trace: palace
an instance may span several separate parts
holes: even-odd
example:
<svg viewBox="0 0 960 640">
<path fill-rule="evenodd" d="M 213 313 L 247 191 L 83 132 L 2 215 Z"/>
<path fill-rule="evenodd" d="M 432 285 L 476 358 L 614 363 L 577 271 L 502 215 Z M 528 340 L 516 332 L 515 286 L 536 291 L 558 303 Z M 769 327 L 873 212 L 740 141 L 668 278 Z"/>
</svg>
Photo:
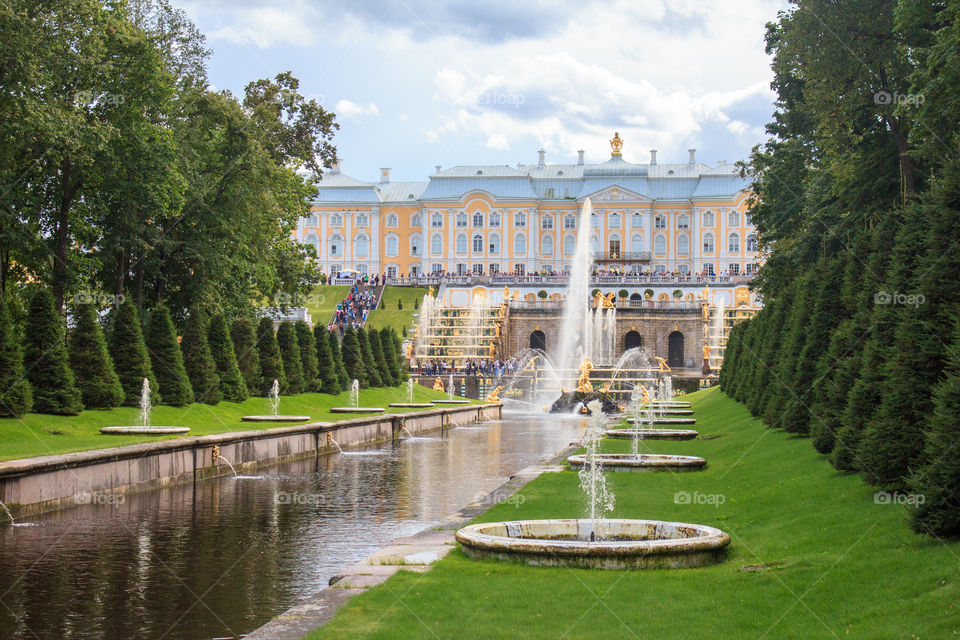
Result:
<svg viewBox="0 0 960 640">
<path fill-rule="evenodd" d="M 560 273 L 568 271 L 580 224 L 590 224 L 595 268 L 611 273 L 751 276 L 756 269 L 757 237 L 746 212 L 749 184 L 734 165 L 722 162 L 714 168 L 697 162 L 692 149 L 686 164 L 660 164 L 654 150 L 646 164 L 627 162 L 621 154 L 622 142 L 617 135 L 611 142 L 611 159 L 599 164 L 585 164 L 581 150 L 577 164 L 549 164 L 542 149 L 537 164 L 458 166 L 443 170 L 439 165 L 426 182 L 390 182 L 390 168 L 382 168 L 378 182 L 369 182 L 350 177 L 337 166 L 323 176 L 309 216 L 301 219 L 295 234 L 298 241 L 314 245 L 323 270 L 329 275 L 348 270 L 391 277 L 433 274 L 478 275 Z M 579 221 L 580 207 L 590 197 L 594 212 L 589 221 Z"/>
</svg>

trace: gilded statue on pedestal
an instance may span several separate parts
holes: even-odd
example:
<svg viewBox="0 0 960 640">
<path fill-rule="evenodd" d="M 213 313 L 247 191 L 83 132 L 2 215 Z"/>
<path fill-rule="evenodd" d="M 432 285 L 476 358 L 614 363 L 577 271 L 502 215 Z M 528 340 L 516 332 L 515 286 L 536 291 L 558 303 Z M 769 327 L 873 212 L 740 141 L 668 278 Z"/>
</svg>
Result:
<svg viewBox="0 0 960 640">
<path fill-rule="evenodd" d="M 590 382 L 589 377 L 593 367 L 591 362 L 588 357 L 581 364 L 579 368 L 580 374 L 578 380 L 577 392 L 589 393 L 593 391 L 593 388 Z"/>
</svg>

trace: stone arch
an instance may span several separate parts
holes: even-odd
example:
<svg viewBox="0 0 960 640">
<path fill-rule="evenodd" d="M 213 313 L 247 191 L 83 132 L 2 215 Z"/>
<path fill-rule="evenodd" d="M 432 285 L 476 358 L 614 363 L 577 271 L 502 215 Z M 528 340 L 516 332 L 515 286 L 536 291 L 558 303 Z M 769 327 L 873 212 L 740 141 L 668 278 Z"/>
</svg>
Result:
<svg viewBox="0 0 960 640">
<path fill-rule="evenodd" d="M 626 350 L 642 346 L 642 337 L 639 332 L 631 329 L 624 337 L 624 349 Z"/>
<path fill-rule="evenodd" d="M 672 368 L 682 368 L 685 362 L 684 353 L 684 336 L 682 332 L 678 331 L 672 331 L 668 337 L 668 365 Z"/>
<path fill-rule="evenodd" d="M 544 332 L 538 329 L 532 332 L 529 337 L 529 347 L 532 349 L 546 350 L 546 337 Z"/>
</svg>

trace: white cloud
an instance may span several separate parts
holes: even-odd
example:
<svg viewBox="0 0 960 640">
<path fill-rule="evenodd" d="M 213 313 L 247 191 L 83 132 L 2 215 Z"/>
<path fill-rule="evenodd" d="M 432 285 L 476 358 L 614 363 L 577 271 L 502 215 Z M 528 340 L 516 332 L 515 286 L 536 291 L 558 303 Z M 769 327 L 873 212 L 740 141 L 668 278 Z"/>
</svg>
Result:
<svg viewBox="0 0 960 640">
<path fill-rule="evenodd" d="M 346 99 L 342 99 L 334 105 L 334 110 L 338 117 L 345 119 L 361 120 L 367 117 L 379 116 L 380 112 L 376 104 L 372 102 L 365 106 L 358 104 Z"/>
<path fill-rule="evenodd" d="M 235 11 L 233 22 L 213 29 L 208 34 L 211 40 L 223 40 L 241 45 L 250 44 L 263 49 L 280 44 L 288 44 L 300 46 L 310 46 L 317 43 L 317 30 L 315 26 L 318 16 L 309 6 L 301 2 L 294 2 L 288 5 L 245 8 Z"/>
</svg>

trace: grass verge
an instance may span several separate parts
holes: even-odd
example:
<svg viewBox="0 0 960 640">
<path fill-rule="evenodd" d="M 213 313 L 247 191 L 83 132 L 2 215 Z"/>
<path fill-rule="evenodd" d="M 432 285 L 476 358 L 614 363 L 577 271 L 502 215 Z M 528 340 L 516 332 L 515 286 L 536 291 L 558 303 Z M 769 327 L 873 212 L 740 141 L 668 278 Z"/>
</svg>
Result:
<svg viewBox="0 0 960 640">
<path fill-rule="evenodd" d="M 584 637 L 741 638 L 946 638 L 960 635 L 960 543 L 945 544 L 910 532 L 903 506 L 875 502 L 875 492 L 856 476 L 840 474 L 803 439 L 770 429 L 749 415 L 744 407 L 713 389 L 685 396 L 695 404 L 697 428 L 708 440 L 642 443 L 646 452 L 700 455 L 709 460 L 705 471 L 688 473 L 613 473 L 606 476 L 616 495 L 615 517 L 659 519 L 719 526 L 733 537 L 726 562 L 715 566 L 682 570 L 605 571 L 531 567 L 507 562 L 470 560 L 456 549 L 424 575 L 401 571 L 382 585 L 352 599 L 327 625 L 307 638 L 519 637 L 530 638 Z M 542 475 L 522 490 L 525 500 L 497 505 L 476 521 L 578 517 L 585 511 L 577 474 L 569 471 Z M 610 452 L 628 452 L 630 442 L 607 440 L 603 448 Z"/>
<path fill-rule="evenodd" d="M 381 306 L 369 315 L 366 326 L 378 329 L 388 326 L 393 327 L 399 334 L 401 338 L 410 337 L 406 330 L 413 326 L 414 322 L 413 313 L 419 313 L 419 308 L 414 308 L 415 302 L 419 306 L 427 292 L 427 288 L 413 287 L 386 286 L 384 290 Z M 398 301 L 402 302 L 403 309 L 398 309 Z"/>
</svg>

